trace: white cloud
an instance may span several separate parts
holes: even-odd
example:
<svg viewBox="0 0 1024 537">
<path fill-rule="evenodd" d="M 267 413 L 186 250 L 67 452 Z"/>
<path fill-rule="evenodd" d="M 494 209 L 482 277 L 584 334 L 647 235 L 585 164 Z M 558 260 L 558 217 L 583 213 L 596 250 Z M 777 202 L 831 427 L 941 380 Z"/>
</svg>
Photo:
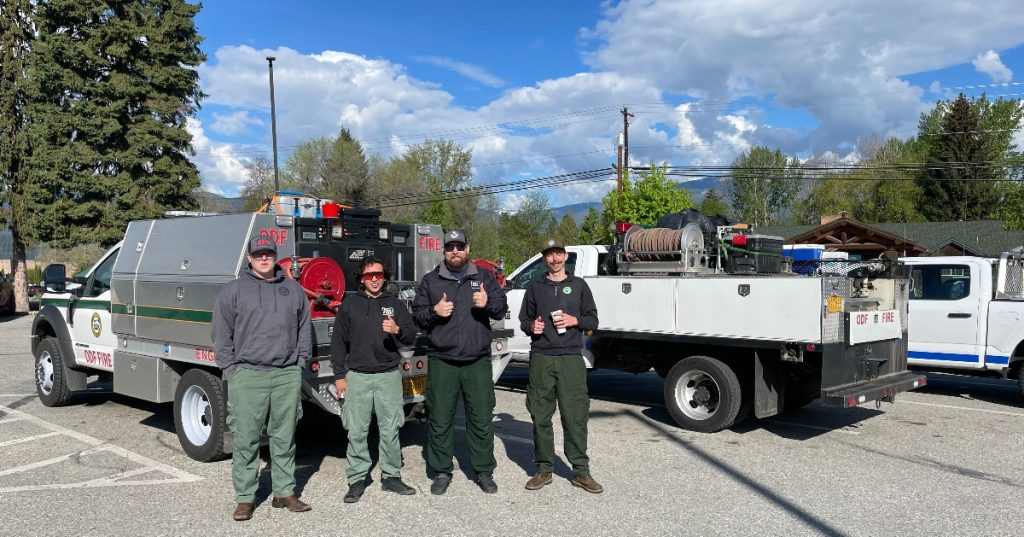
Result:
<svg viewBox="0 0 1024 537">
<path fill-rule="evenodd" d="M 214 121 L 209 130 L 217 133 L 231 136 L 250 133 L 250 127 L 264 126 L 263 120 L 251 116 L 249 110 L 244 110 L 228 114 L 223 114 L 213 113 Z"/>
<path fill-rule="evenodd" d="M 999 55 L 993 49 L 979 55 L 973 61 L 973 65 L 978 72 L 988 75 L 994 83 L 1002 83 L 1011 82 L 1013 75 L 1012 71 L 1003 64 Z"/>
<path fill-rule="evenodd" d="M 992 0 L 981 10 L 969 3 L 916 0 L 894 3 L 882 0 L 843 3 L 797 0 L 781 3 L 771 0 L 674 1 L 626 0 L 606 7 L 604 19 L 580 35 L 594 47 L 583 58 L 594 69 L 619 73 L 622 77 L 649 79 L 660 91 L 691 95 L 712 102 L 730 102 L 737 98 L 773 96 L 777 105 L 809 111 L 820 123 L 805 143 L 807 149 L 816 150 L 847 146 L 863 134 L 904 135 L 913 133 L 918 116 L 928 105 L 921 102 L 922 91 L 897 77 L 933 70 L 969 62 L 981 47 L 1002 49 L 1020 45 L 1024 16 L 1015 0 Z"/>
<path fill-rule="evenodd" d="M 235 196 L 247 179 L 246 168 L 247 159 L 237 154 L 235 146 L 231 144 L 214 142 L 205 133 L 201 121 L 194 119 L 189 119 L 186 128 L 192 136 L 192 144 L 196 153 L 194 160 L 200 173 L 204 189 L 222 195 Z"/>
<path fill-rule="evenodd" d="M 420 56 L 415 59 L 421 62 L 430 64 L 453 71 L 464 77 L 490 87 L 498 88 L 506 85 L 506 82 L 499 77 L 478 66 L 443 57 L 431 56 Z"/>
</svg>

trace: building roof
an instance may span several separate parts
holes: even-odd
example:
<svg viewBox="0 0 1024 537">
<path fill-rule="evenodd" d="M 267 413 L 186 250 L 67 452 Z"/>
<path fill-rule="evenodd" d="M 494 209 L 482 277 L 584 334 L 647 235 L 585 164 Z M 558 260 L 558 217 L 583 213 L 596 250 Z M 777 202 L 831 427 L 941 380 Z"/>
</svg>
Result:
<svg viewBox="0 0 1024 537">
<path fill-rule="evenodd" d="M 1001 220 L 986 220 L 981 221 L 887 223 L 869 223 L 870 226 L 885 232 L 901 236 L 922 246 L 930 252 L 938 249 L 951 241 L 991 257 L 997 257 L 1002 253 L 1024 244 L 1024 231 L 1006 231 Z M 823 226 L 805 225 L 780 225 L 757 228 L 757 233 L 781 236 L 788 239 Z"/>
</svg>

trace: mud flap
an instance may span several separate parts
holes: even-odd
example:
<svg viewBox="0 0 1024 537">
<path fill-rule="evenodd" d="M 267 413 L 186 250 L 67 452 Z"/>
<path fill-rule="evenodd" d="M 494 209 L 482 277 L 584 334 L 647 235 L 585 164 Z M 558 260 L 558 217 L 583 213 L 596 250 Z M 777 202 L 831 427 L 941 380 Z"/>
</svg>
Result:
<svg viewBox="0 0 1024 537">
<path fill-rule="evenodd" d="M 784 398 L 784 380 L 782 376 L 778 350 L 768 349 L 755 349 L 754 354 L 754 415 L 758 418 L 764 418 L 776 415 L 780 412 Z"/>
</svg>

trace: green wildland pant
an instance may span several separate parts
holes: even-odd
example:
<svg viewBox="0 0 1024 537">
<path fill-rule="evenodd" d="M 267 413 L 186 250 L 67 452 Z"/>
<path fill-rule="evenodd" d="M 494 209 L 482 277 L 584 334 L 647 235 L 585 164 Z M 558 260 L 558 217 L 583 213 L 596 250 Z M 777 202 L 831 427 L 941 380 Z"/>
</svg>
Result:
<svg viewBox="0 0 1024 537">
<path fill-rule="evenodd" d="M 526 404 L 533 421 L 534 455 L 538 473 L 553 472 L 555 453 L 552 420 L 557 404 L 560 414 L 564 437 L 564 452 L 572 467 L 575 476 L 590 475 L 589 460 L 587 453 L 587 443 L 589 408 L 589 399 L 585 364 L 581 355 L 554 356 L 531 352 Z"/>
<path fill-rule="evenodd" d="M 379 463 L 382 477 L 399 477 L 402 465 L 402 456 L 399 438 L 399 431 L 404 422 L 404 404 L 401 374 L 398 370 L 379 373 L 361 373 L 350 370 L 346 376 L 347 384 L 342 412 L 343 425 L 347 430 L 348 443 L 347 452 L 347 482 L 351 484 L 365 479 L 372 463 L 367 439 L 372 416 L 376 414 L 379 431 Z"/>
<path fill-rule="evenodd" d="M 259 463 L 259 446 L 263 428 L 266 423 L 269 440 L 273 497 L 285 497 L 294 494 L 295 448 L 294 436 L 297 423 L 301 416 L 300 394 L 301 374 L 299 366 L 291 366 L 265 372 L 238 367 L 228 379 L 229 394 L 227 423 L 234 436 L 234 445 L 232 457 L 232 478 L 237 503 L 252 503 L 258 486 Z"/>
<path fill-rule="evenodd" d="M 427 455 L 427 465 L 437 473 L 452 473 L 454 450 L 454 421 L 459 394 L 463 395 L 466 419 L 466 435 L 471 465 L 478 476 L 491 475 L 496 467 L 494 452 L 493 417 L 495 398 L 490 357 L 482 357 L 470 362 L 448 361 L 431 356 L 429 360 L 426 399 L 428 410 L 428 425 L 429 433 Z"/>
</svg>

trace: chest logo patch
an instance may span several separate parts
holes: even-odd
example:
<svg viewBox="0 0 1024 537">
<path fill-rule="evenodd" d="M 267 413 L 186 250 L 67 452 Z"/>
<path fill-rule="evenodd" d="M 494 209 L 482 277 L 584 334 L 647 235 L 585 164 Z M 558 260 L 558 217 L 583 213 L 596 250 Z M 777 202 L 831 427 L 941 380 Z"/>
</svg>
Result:
<svg viewBox="0 0 1024 537">
<path fill-rule="evenodd" d="M 390 316 L 394 316 L 394 312 L 395 312 L 394 308 L 389 306 L 386 306 L 381 308 L 382 316 L 385 317 Z"/>
<path fill-rule="evenodd" d="M 568 295 L 572 293 L 572 291 L 571 287 L 567 286 L 565 287 L 563 287 L 562 290 L 563 294 L 564 294 Z"/>
<path fill-rule="evenodd" d="M 283 286 L 282 286 L 278 288 L 278 293 L 283 296 L 287 296 L 290 294 L 290 290 L 287 288 Z"/>
</svg>

